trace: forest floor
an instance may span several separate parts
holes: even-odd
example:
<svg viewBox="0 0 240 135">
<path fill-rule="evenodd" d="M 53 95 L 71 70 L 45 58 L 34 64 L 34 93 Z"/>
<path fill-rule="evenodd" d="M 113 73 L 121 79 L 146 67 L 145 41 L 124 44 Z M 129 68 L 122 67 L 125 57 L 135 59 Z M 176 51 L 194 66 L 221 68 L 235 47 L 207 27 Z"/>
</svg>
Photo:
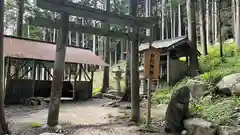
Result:
<svg viewBox="0 0 240 135">
<path fill-rule="evenodd" d="M 166 105 L 164 105 L 160 108 L 155 107 L 152 113 L 156 118 L 153 125 L 157 127 L 158 133 L 145 133 L 138 131 L 139 127 L 130 124 L 125 120 L 121 119 L 121 116 L 124 116 L 128 110 L 124 110 L 119 108 L 103 107 L 102 105 L 112 101 L 107 99 L 95 99 L 88 101 L 84 102 L 70 103 L 63 103 L 61 104 L 59 120 L 60 120 L 60 125 L 62 126 L 64 135 L 122 135 L 126 134 L 131 135 L 145 135 L 149 134 L 154 135 L 160 134 L 161 129 L 159 129 L 159 125 L 161 125 L 161 122 L 165 115 Z M 9 121 L 10 127 L 13 135 L 38 135 L 49 130 L 41 127 L 37 128 L 33 126 L 41 125 L 42 126 L 46 124 L 47 117 L 48 113 L 48 105 L 38 107 L 16 106 L 9 106 L 5 108 L 7 120 Z"/>
</svg>

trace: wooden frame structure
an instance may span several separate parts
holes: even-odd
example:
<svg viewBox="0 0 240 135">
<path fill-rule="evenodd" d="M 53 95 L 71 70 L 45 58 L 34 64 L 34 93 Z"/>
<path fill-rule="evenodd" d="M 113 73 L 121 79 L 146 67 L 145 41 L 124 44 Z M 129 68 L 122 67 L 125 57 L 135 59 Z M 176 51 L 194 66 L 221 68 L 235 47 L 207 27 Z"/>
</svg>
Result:
<svg viewBox="0 0 240 135">
<path fill-rule="evenodd" d="M 53 43 L 49 42 L 40 41 L 21 38 L 9 36 L 4 36 L 4 40 L 5 70 L 5 75 L 6 95 L 5 100 L 6 104 L 18 104 L 23 99 L 35 96 L 40 97 L 44 97 L 48 98 L 50 94 L 53 77 L 52 73 L 50 69 L 54 69 L 53 68 L 54 55 L 56 46 Z M 108 65 L 93 53 L 87 49 L 83 48 L 71 47 L 67 47 L 67 58 L 65 62 L 65 67 L 68 67 L 62 79 L 63 81 L 63 86 L 62 93 L 63 97 L 69 97 L 66 99 L 80 100 L 84 100 L 88 99 L 92 97 L 92 93 L 93 81 L 95 65 Z M 87 73 L 86 69 L 86 65 L 90 65 L 91 69 L 90 73 Z M 82 56 L 85 56 L 89 58 L 86 62 Z M 15 71 L 12 71 L 12 67 L 15 67 Z M 30 51 L 28 51 L 30 47 L 32 47 Z M 79 57 L 76 59 L 73 57 Z M 81 60 L 83 60 L 81 65 Z"/>
</svg>

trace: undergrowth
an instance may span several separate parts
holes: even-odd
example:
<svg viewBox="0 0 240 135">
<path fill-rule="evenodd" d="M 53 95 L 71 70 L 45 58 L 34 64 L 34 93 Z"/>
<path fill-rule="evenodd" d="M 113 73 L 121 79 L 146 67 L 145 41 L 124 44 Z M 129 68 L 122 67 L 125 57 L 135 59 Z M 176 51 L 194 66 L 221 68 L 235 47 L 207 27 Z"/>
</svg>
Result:
<svg viewBox="0 0 240 135">
<path fill-rule="evenodd" d="M 219 50 L 219 46 L 209 47 L 207 56 L 201 56 L 199 59 L 199 65 L 201 73 L 198 77 L 192 78 L 186 77 L 178 82 L 173 87 L 166 90 L 159 90 L 153 94 L 153 99 L 154 103 L 160 104 L 164 103 L 168 103 L 171 97 L 172 89 L 175 89 L 181 86 L 186 84 L 189 79 L 199 79 L 207 82 L 212 85 L 214 85 L 220 81 L 224 76 L 234 73 L 240 72 L 240 56 L 235 54 L 235 44 L 224 44 L 224 56 L 220 59 Z M 201 117 L 207 120 L 211 121 L 216 124 L 220 124 L 225 125 L 231 121 L 230 117 L 234 110 L 234 108 L 240 104 L 240 98 L 237 97 L 225 98 L 213 95 L 209 95 L 202 100 L 197 102 L 191 102 L 189 108 L 190 113 L 195 115 L 197 117 Z"/>
</svg>

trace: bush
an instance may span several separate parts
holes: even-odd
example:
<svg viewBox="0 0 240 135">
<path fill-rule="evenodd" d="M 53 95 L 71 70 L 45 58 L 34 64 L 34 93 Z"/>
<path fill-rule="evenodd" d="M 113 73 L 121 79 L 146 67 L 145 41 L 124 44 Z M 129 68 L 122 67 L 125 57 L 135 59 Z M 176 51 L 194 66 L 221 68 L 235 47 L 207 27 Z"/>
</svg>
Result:
<svg viewBox="0 0 240 135">
<path fill-rule="evenodd" d="M 153 95 L 152 99 L 153 103 L 158 104 L 165 104 L 169 103 L 172 93 L 172 90 L 170 89 L 166 89 L 164 90 L 157 90 Z"/>
</svg>

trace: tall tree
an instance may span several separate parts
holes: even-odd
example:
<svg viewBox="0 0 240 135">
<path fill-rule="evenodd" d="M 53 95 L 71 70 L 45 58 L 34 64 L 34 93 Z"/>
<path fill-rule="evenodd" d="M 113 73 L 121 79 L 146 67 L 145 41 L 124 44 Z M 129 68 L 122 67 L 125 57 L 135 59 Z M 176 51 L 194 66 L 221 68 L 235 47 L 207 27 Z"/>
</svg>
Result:
<svg viewBox="0 0 240 135">
<path fill-rule="evenodd" d="M 162 38 L 160 39 L 164 40 L 165 38 L 165 10 L 166 0 L 162 0 L 161 14 L 161 19 L 162 23 L 160 24 L 162 24 L 161 28 L 162 26 L 161 31 L 162 29 L 161 34 Z"/>
<path fill-rule="evenodd" d="M 236 47 L 238 53 L 240 50 L 240 1 L 238 0 L 236 0 Z"/>
<path fill-rule="evenodd" d="M 196 76 L 197 74 L 198 65 L 197 50 L 196 39 L 197 41 L 196 32 L 196 17 L 195 13 L 196 5 L 196 1 L 194 0 L 187 0 L 187 11 L 188 27 L 188 37 L 192 46 L 191 54 L 190 59 L 191 74 L 192 76 Z"/>
<path fill-rule="evenodd" d="M 105 66 L 104 68 L 103 79 L 103 85 L 101 91 L 103 93 L 107 92 L 107 90 L 109 87 L 109 67 Z M 111 63 L 109 63 L 110 61 L 110 37 L 108 36 L 106 37 L 105 38 L 105 42 L 104 51 L 105 55 L 104 53 L 105 58 L 104 58 L 106 63 L 109 64 Z M 105 0 L 105 3 L 107 12 L 110 12 L 111 7 L 110 6 L 110 0 Z M 104 23 L 104 29 L 108 30 L 110 29 L 110 25 L 108 23 Z"/>
<path fill-rule="evenodd" d="M 24 6 L 24 0 L 18 0 L 18 11 L 17 26 L 17 36 L 22 37 L 23 33 L 23 20 Z"/>
<path fill-rule="evenodd" d="M 200 33 L 201 37 L 200 35 L 202 48 L 202 53 L 204 56 L 207 55 L 207 50 L 206 35 L 206 29 L 205 14 L 205 0 L 199 0 L 200 11 L 199 13 L 200 27 L 200 31 L 201 35 Z"/>
<path fill-rule="evenodd" d="M 1 135 L 5 134 L 9 134 L 9 131 L 8 126 L 6 122 L 4 108 L 4 102 L 5 92 L 3 91 L 5 91 L 4 87 L 5 89 L 4 81 L 5 83 L 4 74 L 4 61 L 3 48 L 4 50 L 3 46 L 4 32 L 4 0 L 1 0 L 0 3 L 0 133 Z"/>
<path fill-rule="evenodd" d="M 235 38 L 236 34 L 236 28 L 235 30 L 236 26 L 236 0 L 232 0 L 232 4 L 231 2 L 232 6 L 232 10 L 233 18 L 232 29 L 234 32 L 233 33 L 235 34 L 233 34 Z"/>
<path fill-rule="evenodd" d="M 210 24 L 212 24 L 211 19 L 211 0 L 206 0 L 206 39 L 207 45 L 210 45 L 211 43 L 212 38 L 210 37 L 212 37 L 211 30 L 212 25 Z"/>
<path fill-rule="evenodd" d="M 53 75 L 54 76 L 52 81 L 51 92 L 51 97 L 48 115 L 48 120 L 47 122 L 48 126 L 52 127 L 58 125 L 59 112 L 60 106 L 60 102 L 62 90 L 62 83 L 64 74 L 65 60 L 66 50 L 66 46 L 68 39 L 68 31 L 69 31 L 68 27 L 69 19 L 69 15 L 66 13 L 61 13 L 61 26 L 59 35 L 56 47 L 56 56 L 54 64 Z"/>
<path fill-rule="evenodd" d="M 139 28 L 136 28 L 134 25 L 132 29 L 132 30 L 135 35 L 132 39 L 131 50 L 131 86 L 131 92 L 132 112 L 131 119 L 135 122 L 139 122 L 140 118 L 140 103 L 139 86 L 140 85 L 139 74 L 138 68 L 139 60 L 138 54 L 139 46 L 138 48 L 139 42 L 139 38 L 138 36 L 139 32 Z M 138 16 L 137 15 L 138 0 L 131 0 L 130 5 L 130 15 L 132 15 L 134 17 Z"/>
<path fill-rule="evenodd" d="M 178 8 L 178 37 L 182 36 L 182 24 L 181 11 L 181 4 L 179 1 Z"/>
</svg>

